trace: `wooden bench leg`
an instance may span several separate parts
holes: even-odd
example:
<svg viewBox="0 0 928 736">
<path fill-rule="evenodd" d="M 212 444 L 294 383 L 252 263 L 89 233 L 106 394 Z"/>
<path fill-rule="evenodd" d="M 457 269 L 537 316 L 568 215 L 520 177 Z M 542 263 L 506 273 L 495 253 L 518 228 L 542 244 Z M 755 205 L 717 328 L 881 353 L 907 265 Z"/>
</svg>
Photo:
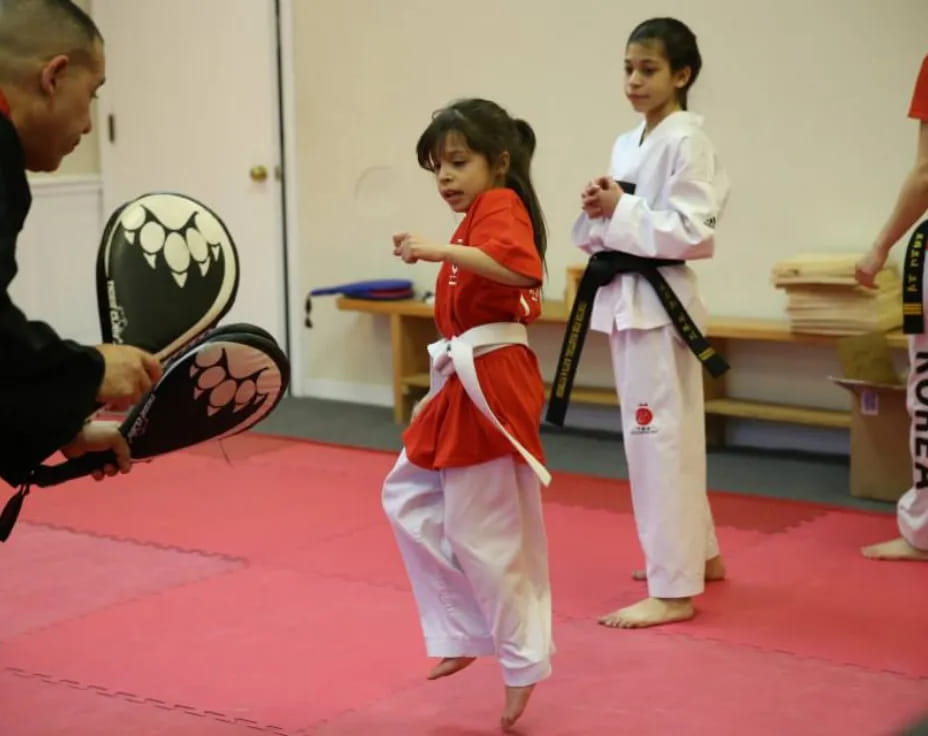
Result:
<svg viewBox="0 0 928 736">
<path fill-rule="evenodd" d="M 706 411 L 706 442 L 708 447 L 721 448 L 725 446 L 726 436 L 726 417 L 719 414 L 713 414 Z M 710 400 L 724 397 L 726 393 L 726 381 L 727 373 L 718 378 L 714 378 L 706 372 L 704 376 L 704 401 L 707 405 Z M 720 354 L 725 355 L 728 345 L 727 341 L 715 338 L 711 341 Z"/>
<path fill-rule="evenodd" d="M 402 344 L 404 339 L 402 315 L 397 314 L 390 314 L 391 344 L 393 363 L 393 399 L 394 421 L 398 423 L 404 423 L 404 395 L 402 378 L 403 374 L 403 355 Z"/>
<path fill-rule="evenodd" d="M 406 378 L 416 374 L 428 373 L 429 369 L 428 344 L 436 339 L 437 331 L 433 319 L 391 313 L 391 335 L 393 366 L 394 420 L 400 424 L 408 423 L 414 404 L 427 392 L 424 388 L 408 385 Z"/>
</svg>

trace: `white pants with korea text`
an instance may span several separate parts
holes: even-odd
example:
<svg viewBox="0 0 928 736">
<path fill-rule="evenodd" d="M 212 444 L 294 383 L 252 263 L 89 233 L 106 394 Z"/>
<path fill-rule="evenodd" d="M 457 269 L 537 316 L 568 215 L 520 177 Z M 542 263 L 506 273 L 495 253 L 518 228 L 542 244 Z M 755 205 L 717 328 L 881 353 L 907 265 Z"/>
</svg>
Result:
<svg viewBox="0 0 928 736">
<path fill-rule="evenodd" d="M 920 334 L 909 337 L 909 363 L 910 367 L 907 390 L 907 407 L 911 418 L 910 445 L 913 463 L 913 484 L 909 491 L 900 498 L 897 507 L 897 517 L 901 534 L 913 547 L 928 552 L 928 334 Z"/>
<path fill-rule="evenodd" d="M 547 548 L 539 482 L 532 470 L 509 456 L 474 466 L 431 471 L 410 463 L 404 450 L 383 485 L 383 507 L 392 525 L 416 598 L 428 657 L 498 656 L 507 686 L 526 686 L 547 678 L 551 672 L 550 658 L 553 652 L 550 591 Z"/>
<path fill-rule="evenodd" d="M 705 561 L 720 554 L 707 495 L 705 421 L 701 364 L 679 337 L 671 324 L 654 329 L 614 330 L 609 339 L 621 408 L 624 446 L 629 469 L 633 508 L 640 542 L 645 556 L 649 595 L 658 598 L 682 598 L 700 594 L 704 591 Z"/>
</svg>

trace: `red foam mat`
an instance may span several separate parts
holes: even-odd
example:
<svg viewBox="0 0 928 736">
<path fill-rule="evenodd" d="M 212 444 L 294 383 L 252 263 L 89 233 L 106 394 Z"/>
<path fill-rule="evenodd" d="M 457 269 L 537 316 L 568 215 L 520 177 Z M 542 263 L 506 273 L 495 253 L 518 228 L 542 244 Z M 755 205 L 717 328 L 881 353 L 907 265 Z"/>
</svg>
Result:
<svg viewBox="0 0 928 736">
<path fill-rule="evenodd" d="M 537 687 L 518 733 L 546 736 L 604 736 L 613 734 L 755 736 L 872 736 L 887 734 L 928 708 L 928 682 L 747 647 L 719 644 L 678 635 L 661 635 L 653 631 L 605 631 L 597 626 L 573 622 L 559 626 L 554 676 Z M 317 736 L 408 736 L 471 736 L 494 733 L 502 705 L 502 687 L 496 666 L 484 661 L 444 681 L 425 682 L 334 719 L 316 732 Z"/>
<path fill-rule="evenodd" d="M 380 505 L 380 485 L 394 458 L 385 453 L 246 435 L 222 453 L 204 449 L 167 456 L 106 483 L 80 481 L 29 495 L 23 521 L 0 551 L 0 711 L 12 734 L 231 734 L 265 731 L 283 736 L 362 734 L 458 736 L 496 732 L 502 687 L 496 662 L 485 660 L 446 682 L 426 683 L 427 666 L 410 588 Z M 624 482 L 559 473 L 545 497 L 558 643 L 554 677 L 539 688 L 519 732 L 544 735 L 637 734 L 886 734 L 928 708 L 928 641 L 922 620 L 928 605 L 928 565 L 872 562 L 861 558 L 858 547 L 896 534 L 893 517 L 728 493 L 711 498 L 730 580 L 709 585 L 693 621 L 649 631 L 615 631 L 595 625 L 597 615 L 645 596 L 646 587 L 628 576 L 642 562 Z"/>
</svg>

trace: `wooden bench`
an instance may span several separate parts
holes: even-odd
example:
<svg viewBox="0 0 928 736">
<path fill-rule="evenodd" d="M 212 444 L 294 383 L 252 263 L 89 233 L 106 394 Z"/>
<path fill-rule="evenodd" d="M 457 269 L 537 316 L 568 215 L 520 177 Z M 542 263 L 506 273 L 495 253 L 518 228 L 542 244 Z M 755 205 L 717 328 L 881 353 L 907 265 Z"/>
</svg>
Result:
<svg viewBox="0 0 928 736">
<path fill-rule="evenodd" d="M 429 363 L 426 346 L 437 338 L 432 305 L 416 300 L 388 301 L 359 300 L 342 297 L 337 300 L 337 309 L 390 316 L 393 371 L 394 417 L 398 423 L 407 423 L 414 403 L 425 394 L 429 385 Z M 705 374 L 705 409 L 707 416 L 707 440 L 714 446 L 724 445 L 725 419 L 730 417 L 771 421 L 830 428 L 846 428 L 850 426 L 850 412 L 737 399 L 725 395 L 725 376 L 715 380 Z M 709 321 L 707 335 L 722 355 L 726 354 L 729 343 L 736 341 L 768 342 L 825 346 L 834 345 L 838 338 L 826 335 L 793 333 L 785 323 L 769 320 L 737 318 L 714 318 Z M 617 406 L 618 398 L 614 389 L 574 386 L 572 393 L 572 402 L 612 406 Z M 545 301 L 541 316 L 535 324 L 566 324 L 569 314 L 564 302 Z M 907 346 L 905 335 L 898 331 L 888 334 L 890 347 L 901 349 Z"/>
</svg>

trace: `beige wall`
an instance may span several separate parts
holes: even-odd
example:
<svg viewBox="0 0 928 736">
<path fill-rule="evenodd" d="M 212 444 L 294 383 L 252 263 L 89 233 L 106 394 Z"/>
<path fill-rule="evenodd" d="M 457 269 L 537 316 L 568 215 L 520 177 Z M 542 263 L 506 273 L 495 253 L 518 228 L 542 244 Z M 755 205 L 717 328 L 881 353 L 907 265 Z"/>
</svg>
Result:
<svg viewBox="0 0 928 736">
<path fill-rule="evenodd" d="M 928 26 L 928 3 L 924 0 L 781 0 L 771 3 L 730 0 L 670 0 L 642 7 L 610 0 L 473 0 L 465 5 L 444 0 L 296 0 L 294 10 L 301 285 L 306 288 L 362 278 L 410 277 L 420 290 L 431 288 L 435 267 L 405 267 L 390 255 L 390 233 L 407 228 L 440 240 L 449 236 L 455 222 L 414 160 L 413 146 L 433 109 L 458 96 L 490 96 L 533 124 L 540 140 L 533 174 L 550 227 L 547 298 L 561 299 L 567 265 L 582 260 L 568 240 L 581 184 L 606 169 L 613 136 L 638 122 L 621 94 L 624 39 L 645 13 L 677 15 L 695 28 L 704 58 L 704 71 L 691 95 L 690 109 L 702 114 L 733 180 L 733 195 L 719 230 L 716 259 L 696 265 L 711 313 L 777 318 L 783 316 L 785 297 L 768 283 L 772 263 L 802 250 L 864 249 L 887 215 L 914 152 L 917 127 L 905 117 Z M 330 300 L 318 299 L 314 308 L 315 325 L 304 345 L 308 378 L 385 385 L 391 375 L 386 321 L 336 312 Z M 763 394 L 803 391 L 794 380 L 781 387 L 773 370 L 758 384 Z M 812 365 L 808 392 L 822 394 L 822 366 Z M 535 341 L 543 355 L 554 355 L 559 333 Z M 826 402 L 841 404 L 847 398 L 825 386 Z M 602 353 L 584 360 L 588 373 L 605 359 Z M 609 370 L 594 370 L 607 381 Z"/>
<path fill-rule="evenodd" d="M 75 151 L 64 159 L 61 166 L 54 174 L 59 175 L 95 175 L 100 173 L 98 134 L 95 123 L 93 131 L 83 138 L 80 144 Z"/>
<path fill-rule="evenodd" d="M 99 149 L 98 138 L 99 134 L 95 105 L 93 111 L 94 125 L 92 132 L 83 138 L 81 143 L 75 151 L 63 161 L 62 166 L 56 173 L 64 175 L 98 174 L 100 170 Z M 75 4 L 82 8 L 87 12 L 92 13 L 92 0 L 75 0 Z"/>
</svg>

